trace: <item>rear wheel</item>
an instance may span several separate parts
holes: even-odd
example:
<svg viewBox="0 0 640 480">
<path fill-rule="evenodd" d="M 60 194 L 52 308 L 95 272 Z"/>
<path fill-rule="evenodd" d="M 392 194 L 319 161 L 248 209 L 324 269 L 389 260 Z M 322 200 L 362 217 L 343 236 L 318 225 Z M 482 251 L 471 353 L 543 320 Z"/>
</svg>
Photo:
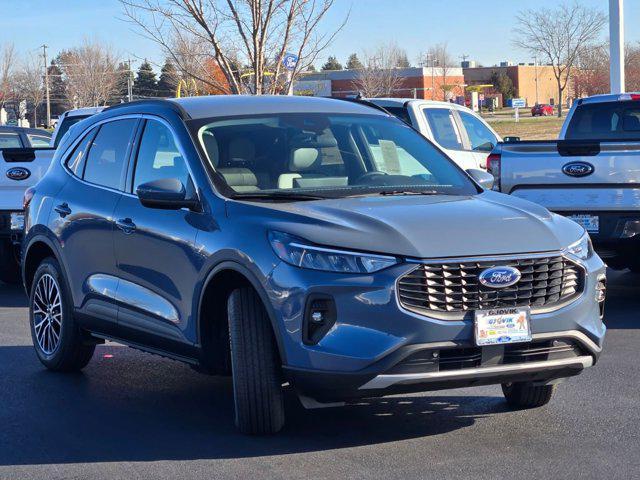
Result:
<svg viewBox="0 0 640 480">
<path fill-rule="evenodd" d="M 547 404 L 551 399 L 555 390 L 555 385 L 548 385 L 536 386 L 525 383 L 507 383 L 502 385 L 502 390 L 507 403 L 511 406 L 517 408 L 533 408 L 540 407 Z"/>
<path fill-rule="evenodd" d="M 228 300 L 228 314 L 235 410 L 235 424 L 245 434 L 272 434 L 277 432 L 284 426 L 284 398 L 280 363 L 270 321 L 262 303 L 256 292 L 252 288 L 244 287 L 233 291 Z"/>
<path fill-rule="evenodd" d="M 38 357 L 42 364 L 49 369 L 55 371 L 77 371 L 85 367 L 92 357 L 95 348 L 95 344 L 87 344 L 84 340 L 82 331 L 77 324 L 72 313 L 72 302 L 58 262 L 53 258 L 46 258 L 37 268 L 31 287 L 29 309 L 32 340 Z"/>
<path fill-rule="evenodd" d="M 19 263 L 16 254 L 15 249 L 10 240 L 0 240 L 0 281 L 10 284 L 20 283 L 20 276 Z"/>
</svg>

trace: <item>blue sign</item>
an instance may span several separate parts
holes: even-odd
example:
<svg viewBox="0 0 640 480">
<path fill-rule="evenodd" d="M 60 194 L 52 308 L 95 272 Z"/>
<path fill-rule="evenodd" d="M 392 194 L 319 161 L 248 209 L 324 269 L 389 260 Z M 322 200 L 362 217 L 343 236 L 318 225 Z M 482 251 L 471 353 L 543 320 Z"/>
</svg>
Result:
<svg viewBox="0 0 640 480">
<path fill-rule="evenodd" d="M 526 105 L 526 100 L 523 98 L 513 98 L 512 101 L 512 108 L 524 108 Z"/>
<path fill-rule="evenodd" d="M 293 71 L 296 67 L 299 59 L 297 55 L 291 53 L 287 53 L 283 58 L 282 62 L 284 67 L 288 70 Z"/>
</svg>

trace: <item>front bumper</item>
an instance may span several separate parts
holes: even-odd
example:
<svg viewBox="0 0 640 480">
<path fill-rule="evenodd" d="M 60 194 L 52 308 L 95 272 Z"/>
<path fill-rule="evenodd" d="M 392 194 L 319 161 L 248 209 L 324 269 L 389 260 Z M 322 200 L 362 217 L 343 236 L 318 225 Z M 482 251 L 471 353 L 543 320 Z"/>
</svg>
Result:
<svg viewBox="0 0 640 480">
<path fill-rule="evenodd" d="M 322 401 L 337 401 L 349 398 L 519 381 L 544 382 L 577 374 L 597 361 L 606 331 L 596 297 L 596 286 L 605 273 L 605 266 L 596 254 L 583 264 L 586 271 L 583 293 L 573 302 L 554 311 L 531 314 L 531 327 L 534 340 L 530 343 L 505 346 L 475 347 L 472 319 L 444 320 L 415 314 L 401 309 L 396 298 L 396 280 L 415 266 L 404 264 L 367 276 L 336 274 L 305 270 L 283 264 L 277 266 L 268 280 L 274 309 L 280 317 L 278 322 L 280 342 L 287 363 L 283 366 L 287 379 L 303 395 Z M 316 345 L 305 345 L 302 340 L 302 320 L 306 298 L 313 293 L 327 294 L 335 299 L 338 321 Z"/>
</svg>

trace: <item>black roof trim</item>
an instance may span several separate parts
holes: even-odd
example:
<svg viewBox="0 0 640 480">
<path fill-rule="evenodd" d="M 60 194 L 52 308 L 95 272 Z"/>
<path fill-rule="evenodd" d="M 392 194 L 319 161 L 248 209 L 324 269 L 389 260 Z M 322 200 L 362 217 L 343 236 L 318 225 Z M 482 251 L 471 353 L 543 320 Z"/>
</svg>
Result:
<svg viewBox="0 0 640 480">
<path fill-rule="evenodd" d="M 142 107 L 149 106 L 166 107 L 170 108 L 180 115 L 183 120 L 187 120 L 192 119 L 188 113 L 179 103 L 165 99 L 143 99 L 117 104 L 106 108 L 100 113 L 111 112 L 114 110 L 126 108 L 135 109 L 136 105 Z M 147 113 L 145 112 L 137 112 L 140 113 Z"/>
<path fill-rule="evenodd" d="M 388 115 L 393 116 L 390 112 L 385 109 L 385 108 L 378 105 L 365 99 L 352 97 L 328 97 L 336 100 L 345 101 L 358 104 L 372 108 L 385 113 Z"/>
</svg>

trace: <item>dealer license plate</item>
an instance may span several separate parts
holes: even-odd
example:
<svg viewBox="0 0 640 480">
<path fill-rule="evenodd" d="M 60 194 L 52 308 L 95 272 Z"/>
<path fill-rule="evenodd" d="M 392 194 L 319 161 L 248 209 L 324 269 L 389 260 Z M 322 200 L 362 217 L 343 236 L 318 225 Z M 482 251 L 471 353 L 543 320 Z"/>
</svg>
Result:
<svg viewBox="0 0 640 480">
<path fill-rule="evenodd" d="M 24 214 L 22 213 L 16 213 L 14 212 L 10 214 L 10 226 L 11 230 L 15 231 L 17 230 L 22 231 L 24 228 Z"/>
<path fill-rule="evenodd" d="M 599 233 L 599 217 L 595 215 L 578 214 L 576 215 L 569 215 L 568 218 L 569 218 L 585 228 L 589 233 Z"/>
<path fill-rule="evenodd" d="M 506 344 L 532 341 L 530 325 L 530 313 L 529 308 L 499 308 L 488 310 L 477 310 L 475 313 L 475 335 L 476 345 L 481 346 Z"/>
</svg>

